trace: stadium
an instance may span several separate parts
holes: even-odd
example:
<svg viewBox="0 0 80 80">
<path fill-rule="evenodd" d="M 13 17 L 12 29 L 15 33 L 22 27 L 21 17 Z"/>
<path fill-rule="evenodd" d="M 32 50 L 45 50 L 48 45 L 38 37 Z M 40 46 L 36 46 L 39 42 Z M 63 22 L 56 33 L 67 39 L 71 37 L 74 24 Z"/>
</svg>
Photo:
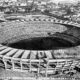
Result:
<svg viewBox="0 0 80 80">
<path fill-rule="evenodd" d="M 77 73 L 78 71 L 79 73 L 79 64 L 80 64 L 79 60 L 80 56 L 79 51 L 80 53 L 79 46 L 80 42 L 79 37 L 79 28 L 80 24 L 72 22 L 60 20 L 54 18 L 50 19 L 52 18 L 40 17 L 42 18 L 34 18 L 18 20 L 14 21 L 10 21 L 2 22 L 0 28 L 0 60 L 2 67 L 3 67 L 7 70 L 9 70 L 19 72 L 27 72 L 36 75 L 35 77 L 48 77 L 46 78 L 53 77 L 57 76 L 72 75 Z"/>
<path fill-rule="evenodd" d="M 78 80 L 80 79 L 79 75 L 80 71 L 80 25 L 79 21 L 75 20 L 72 19 L 73 15 L 74 15 L 73 11 L 75 11 L 75 9 L 71 8 L 71 12 L 72 11 L 70 14 L 70 9 L 66 8 L 65 7 L 66 11 L 64 10 L 64 6 L 61 8 L 60 6 L 62 5 L 56 7 L 56 4 L 51 3 L 49 5 L 49 2 L 44 5 L 44 4 L 41 5 L 41 2 L 44 3 L 46 1 L 44 0 L 44 2 L 40 1 L 36 2 L 33 2 L 28 5 L 22 6 L 22 4 L 16 2 L 14 6 L 12 2 L 11 4 L 10 1 L 8 5 L 8 3 L 4 1 L 4 5 L 2 6 L 0 6 L 0 14 L 2 15 L 0 18 L 0 72 L 1 70 L 0 77 L 1 79 L 6 78 L 11 80 L 18 79 L 41 79 L 41 80 L 46 79 L 61 80 L 63 79 L 68 80 Z M 50 9 L 53 5 L 55 9 Z M 49 9 L 49 6 L 52 4 L 52 5 Z M 62 10 L 60 12 L 59 9 L 61 9 Z M 36 5 L 33 4 L 36 3 Z M 45 6 L 48 5 L 47 7 Z M 34 1 L 36 0 L 32 0 Z"/>
</svg>

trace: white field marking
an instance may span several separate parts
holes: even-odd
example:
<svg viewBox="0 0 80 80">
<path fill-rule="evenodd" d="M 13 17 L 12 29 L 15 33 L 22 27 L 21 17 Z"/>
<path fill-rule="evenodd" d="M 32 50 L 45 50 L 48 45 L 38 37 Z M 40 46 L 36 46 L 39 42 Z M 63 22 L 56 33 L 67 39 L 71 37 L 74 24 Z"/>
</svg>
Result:
<svg viewBox="0 0 80 80">
<path fill-rule="evenodd" d="M 6 49 L 0 52 L 0 56 L 1 55 L 13 49 L 11 48 L 6 48 Z"/>
<path fill-rule="evenodd" d="M 31 51 L 30 58 L 31 59 L 36 59 L 37 51 Z"/>
<path fill-rule="evenodd" d="M 29 54 L 30 54 L 30 50 L 25 50 L 25 51 L 22 56 L 21 58 L 23 59 L 27 59 Z"/>
<path fill-rule="evenodd" d="M 12 50 L 5 55 L 5 56 L 9 56 L 15 53 L 18 49 L 14 49 Z"/>
<path fill-rule="evenodd" d="M 51 51 L 45 51 L 45 53 L 47 57 L 47 58 L 52 59 L 52 56 Z"/>
<path fill-rule="evenodd" d="M 13 54 L 13 58 L 15 58 L 19 57 L 19 55 L 25 50 L 18 50 L 15 54 L 14 56 Z"/>
</svg>

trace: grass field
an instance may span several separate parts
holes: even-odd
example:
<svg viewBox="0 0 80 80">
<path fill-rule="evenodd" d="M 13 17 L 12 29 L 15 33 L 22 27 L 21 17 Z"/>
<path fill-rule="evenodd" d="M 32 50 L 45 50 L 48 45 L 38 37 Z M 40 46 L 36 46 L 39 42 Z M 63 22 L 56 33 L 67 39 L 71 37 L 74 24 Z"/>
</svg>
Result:
<svg viewBox="0 0 80 80">
<path fill-rule="evenodd" d="M 37 36 L 39 37 L 44 36 L 42 37 L 47 36 L 49 35 L 46 33 L 52 33 L 52 34 L 56 32 L 61 32 L 66 30 L 66 27 L 61 25 L 55 24 L 51 23 L 53 22 L 38 21 L 32 21 L 28 22 L 24 21 L 25 22 L 19 22 L 16 21 L 12 22 L 5 22 L 0 24 L 0 43 L 4 41 L 4 40 L 11 39 L 13 37 L 19 38 L 16 36 L 26 35 L 26 38 L 32 37 L 36 37 Z"/>
</svg>

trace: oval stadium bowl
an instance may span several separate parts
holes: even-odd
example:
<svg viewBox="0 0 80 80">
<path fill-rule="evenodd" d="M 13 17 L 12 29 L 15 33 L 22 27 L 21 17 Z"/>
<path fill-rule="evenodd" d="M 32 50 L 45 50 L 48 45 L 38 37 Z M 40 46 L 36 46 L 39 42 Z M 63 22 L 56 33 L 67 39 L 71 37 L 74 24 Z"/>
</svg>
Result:
<svg viewBox="0 0 80 80">
<path fill-rule="evenodd" d="M 22 72 L 30 72 L 28 73 L 38 74 L 35 76 L 50 77 L 62 76 L 69 75 L 67 76 L 72 76 L 77 73 L 80 72 L 80 65 L 79 67 L 80 61 L 79 62 L 80 58 L 80 27 L 79 29 L 80 24 L 68 21 L 59 20 L 54 18 L 53 19 L 49 18 L 35 18 L 34 16 L 34 18 L 15 20 L 15 21 L 13 20 L 0 23 L 0 62 L 6 70 L 10 70 Z"/>
</svg>

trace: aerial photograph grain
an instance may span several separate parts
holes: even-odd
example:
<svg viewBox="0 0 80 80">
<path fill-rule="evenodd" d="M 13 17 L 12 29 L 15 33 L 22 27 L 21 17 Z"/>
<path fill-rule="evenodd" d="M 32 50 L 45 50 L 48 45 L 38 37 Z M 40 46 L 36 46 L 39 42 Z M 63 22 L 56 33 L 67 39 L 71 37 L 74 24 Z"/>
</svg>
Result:
<svg viewBox="0 0 80 80">
<path fill-rule="evenodd" d="M 0 80 L 80 80 L 80 0 L 0 0 Z"/>
</svg>

